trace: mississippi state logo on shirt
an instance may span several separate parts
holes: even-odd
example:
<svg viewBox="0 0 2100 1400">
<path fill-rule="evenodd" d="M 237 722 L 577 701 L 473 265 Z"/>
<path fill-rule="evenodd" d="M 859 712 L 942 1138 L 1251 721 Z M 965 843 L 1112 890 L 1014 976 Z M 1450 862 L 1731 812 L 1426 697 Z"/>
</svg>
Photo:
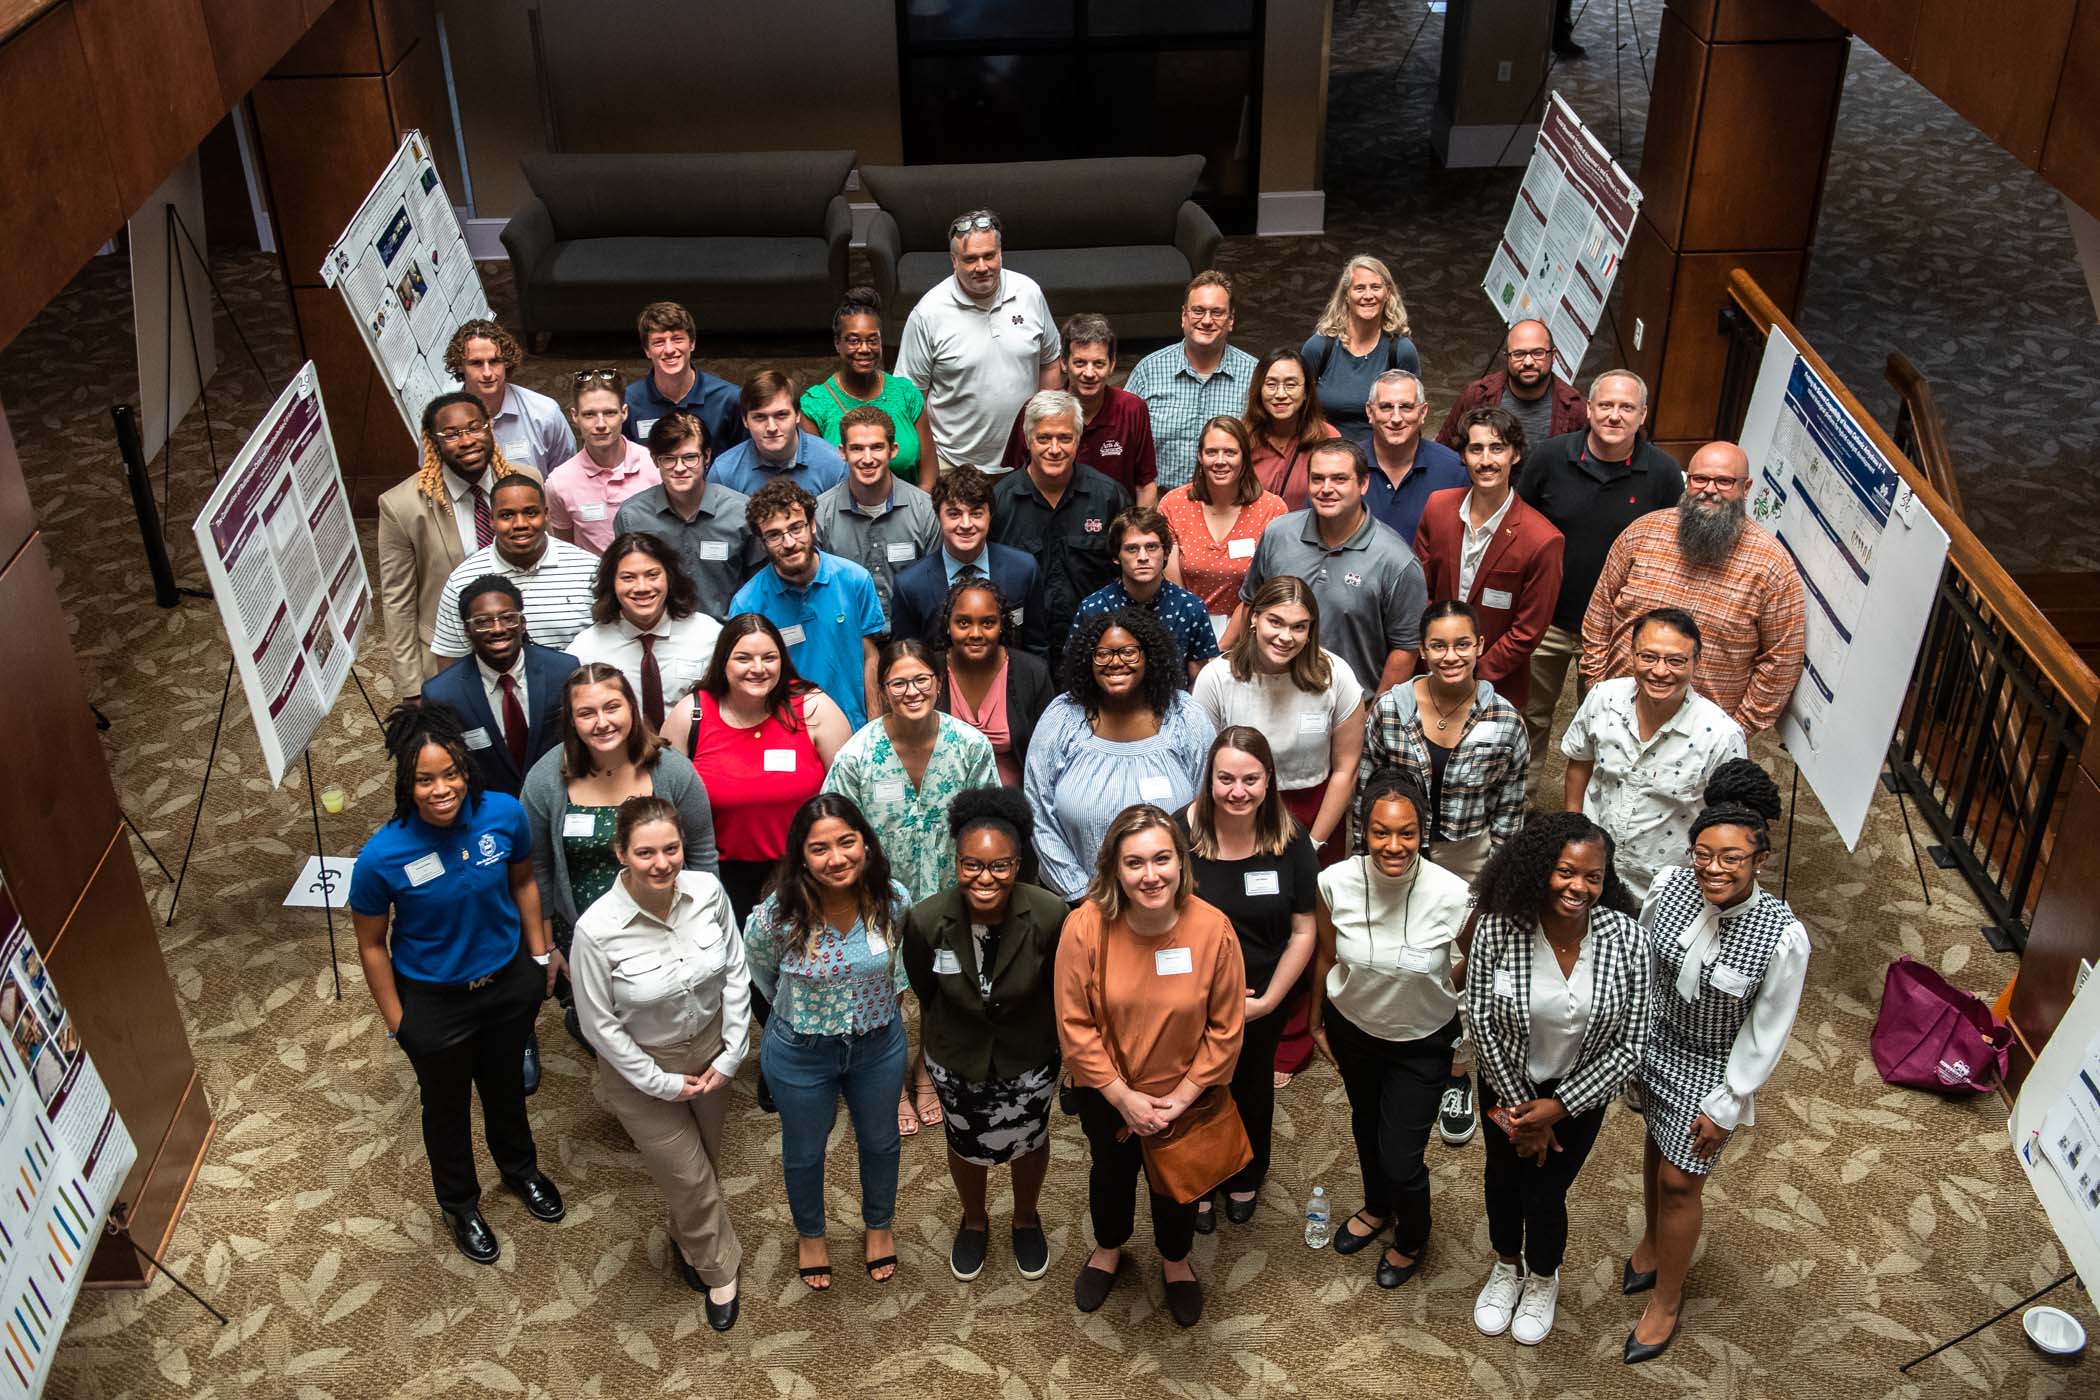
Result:
<svg viewBox="0 0 2100 1400">
<path fill-rule="evenodd" d="M 1352 572 L 1345 575 L 1345 583 L 1352 587 L 1361 586 L 1362 582 L 1362 575 Z"/>
<path fill-rule="evenodd" d="M 1024 324 L 1024 317 L 1020 314 L 1014 314 L 1012 317 L 1012 324 L 1019 326 Z"/>
<path fill-rule="evenodd" d="M 1098 518 L 1089 518 L 1084 521 L 1084 530 L 1089 533 L 1100 533 L 1103 528 L 1103 521 Z"/>
<path fill-rule="evenodd" d="M 1104 457 L 1118 457 L 1123 455 L 1123 448 L 1119 440 L 1104 440 L 1098 448 L 1098 455 Z"/>
</svg>

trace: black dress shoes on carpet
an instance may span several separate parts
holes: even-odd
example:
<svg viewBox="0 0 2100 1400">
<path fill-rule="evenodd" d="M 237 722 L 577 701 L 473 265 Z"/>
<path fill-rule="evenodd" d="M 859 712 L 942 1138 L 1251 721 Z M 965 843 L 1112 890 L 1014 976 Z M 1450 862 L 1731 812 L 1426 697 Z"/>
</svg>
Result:
<svg viewBox="0 0 2100 1400">
<path fill-rule="evenodd" d="M 462 1256 L 478 1264 L 494 1264 L 500 1256 L 500 1246 L 496 1237 L 475 1205 L 459 1210 L 445 1209 L 441 1212 L 454 1242 Z"/>
<path fill-rule="evenodd" d="M 1236 1225 L 1247 1225 L 1254 1217 L 1258 1204 L 1258 1198 L 1240 1201 L 1227 1194 L 1223 1199 L 1226 1218 Z"/>
<path fill-rule="evenodd" d="M 541 1083 L 542 1073 L 539 1042 L 536 1030 L 529 1033 L 523 1056 L 523 1092 L 528 1097 L 535 1094 Z"/>
<path fill-rule="evenodd" d="M 1661 1356 L 1673 1342 L 1681 1322 L 1681 1314 L 1679 1320 L 1673 1324 L 1671 1331 L 1658 1343 L 1645 1343 L 1638 1340 L 1637 1329 L 1629 1331 L 1625 1342 L 1623 1358 L 1625 1365 L 1641 1364 Z"/>
<path fill-rule="evenodd" d="M 507 1187 L 524 1203 L 528 1211 L 538 1220 L 548 1223 L 558 1222 L 565 1217 L 565 1206 L 555 1185 L 543 1174 L 536 1172 L 532 1177 L 521 1181 L 506 1182 Z"/>
<path fill-rule="evenodd" d="M 740 1292 L 726 1303 L 716 1304 L 711 1298 L 703 1297 L 703 1307 L 707 1322 L 711 1329 L 719 1333 L 727 1332 L 735 1325 L 740 1313 Z"/>
<path fill-rule="evenodd" d="M 1622 1294 L 1629 1297 L 1654 1289 L 1657 1279 L 1657 1272 L 1653 1270 L 1642 1272 L 1636 1270 L 1630 1256 L 1624 1263 L 1622 1274 Z"/>
<path fill-rule="evenodd" d="M 1413 1261 L 1403 1265 L 1394 1263 L 1389 1256 L 1397 1251 L 1396 1247 L 1381 1254 L 1375 1274 L 1375 1282 L 1379 1288 L 1389 1290 L 1398 1288 L 1414 1277 L 1421 1267 L 1424 1255 L 1418 1254 Z"/>
<path fill-rule="evenodd" d="M 1203 1304 L 1203 1295 L 1200 1282 L 1192 1278 L 1187 1280 L 1166 1280 L 1165 1285 L 1165 1297 L 1169 1313 L 1177 1325 L 1185 1329 L 1194 1327 L 1201 1319 Z"/>
</svg>

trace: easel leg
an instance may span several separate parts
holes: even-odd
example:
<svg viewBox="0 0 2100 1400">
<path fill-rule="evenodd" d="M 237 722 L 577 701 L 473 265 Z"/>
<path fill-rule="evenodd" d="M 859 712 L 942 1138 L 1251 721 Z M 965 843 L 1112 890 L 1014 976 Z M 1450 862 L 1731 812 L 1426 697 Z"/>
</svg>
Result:
<svg viewBox="0 0 2100 1400">
<path fill-rule="evenodd" d="M 353 665 L 349 673 L 355 683 L 377 726 L 384 732 L 385 723 Z"/>
<path fill-rule="evenodd" d="M 113 1210 L 106 1227 L 107 1232 L 122 1239 L 142 1258 L 151 1264 L 177 1287 L 218 1321 L 222 1327 L 228 1325 L 229 1319 L 194 1290 L 159 1258 L 140 1244 L 130 1232 L 128 1208 L 120 1201 Z"/>
<path fill-rule="evenodd" d="M 1902 785 L 1892 770 L 1886 773 L 1885 784 L 1896 797 L 1906 833 L 1906 837 L 1914 862 L 1925 904 L 1929 908 L 1932 902 L 1919 848 L 1916 841 Z"/>
<path fill-rule="evenodd" d="M 1787 807 L 1786 851 L 1783 859 L 1781 900 L 1786 898 L 1790 876 L 1791 854 L 1794 837 L 1800 771 L 1798 763 L 1794 763 Z"/>
<path fill-rule="evenodd" d="M 336 1000 L 341 1001 L 340 970 L 333 919 L 333 889 L 330 881 L 320 821 L 320 811 L 312 769 L 310 751 L 302 754 L 309 793 L 310 807 L 323 893 L 324 914 L 326 919 Z"/>
<path fill-rule="evenodd" d="M 1974 1336 L 2015 1312 L 2037 1301 L 2065 1283 L 2077 1278 L 2074 1272 L 2065 1275 L 2036 1292 L 1998 1312 L 1961 1335 L 1939 1345 L 1911 1361 L 1899 1366 L 1899 1373 L 1908 1373 L 1913 1367 Z"/>
<path fill-rule="evenodd" d="M 223 729 L 223 725 L 235 668 L 235 662 L 230 658 L 227 664 L 225 680 L 208 756 L 188 838 L 174 886 L 164 926 L 171 927 L 201 821 L 208 787 Z"/>
</svg>

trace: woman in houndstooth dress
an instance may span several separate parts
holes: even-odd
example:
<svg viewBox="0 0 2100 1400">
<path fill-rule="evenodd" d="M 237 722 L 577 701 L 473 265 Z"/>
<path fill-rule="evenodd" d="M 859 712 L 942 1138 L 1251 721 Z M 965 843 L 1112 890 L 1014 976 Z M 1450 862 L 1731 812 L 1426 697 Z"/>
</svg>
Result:
<svg viewBox="0 0 2100 1400">
<path fill-rule="evenodd" d="M 1704 789 L 1707 805 L 1691 826 L 1691 866 L 1665 868 L 1656 878 L 1640 916 L 1653 958 L 1653 1018 L 1639 1080 L 1649 1132 L 1644 1164 L 1645 1231 L 1624 1271 L 1623 1292 L 1655 1291 L 1624 1349 L 1629 1365 L 1662 1354 L 1678 1329 L 1684 1279 L 1701 1230 L 1704 1184 L 1734 1128 L 1754 1123 L 1754 1096 L 1778 1066 L 1798 1008 L 1809 955 L 1808 935 L 1789 907 L 1756 883 L 1770 853 L 1769 827 L 1782 811 L 1777 787 L 1756 763 L 1740 758 L 1720 766 Z"/>
</svg>

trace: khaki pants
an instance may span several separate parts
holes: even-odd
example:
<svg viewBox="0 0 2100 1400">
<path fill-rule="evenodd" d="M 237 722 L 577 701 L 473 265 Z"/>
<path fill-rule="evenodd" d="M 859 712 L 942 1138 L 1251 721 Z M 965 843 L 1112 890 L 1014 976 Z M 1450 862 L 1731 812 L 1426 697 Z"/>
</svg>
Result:
<svg viewBox="0 0 2100 1400">
<path fill-rule="evenodd" d="M 1535 764 L 1543 754 L 1570 670 L 1582 654 L 1580 633 L 1553 626 L 1548 628 L 1530 659 L 1530 690 L 1523 714 L 1532 760 Z"/>
<path fill-rule="evenodd" d="M 619 1118 L 640 1152 L 647 1170 L 667 1199 L 672 1239 L 706 1286 L 719 1288 L 735 1280 L 741 1259 L 741 1248 L 720 1189 L 716 1169 L 729 1089 L 725 1086 L 682 1102 L 667 1102 L 643 1093 L 622 1077 L 606 1058 L 598 1058 L 594 1097 Z M 700 1075 L 723 1050 L 720 1019 L 691 1041 L 666 1047 L 642 1047 L 668 1073 Z"/>
<path fill-rule="evenodd" d="M 1470 883 L 1485 865 L 1491 852 L 1491 833 L 1483 832 L 1474 837 L 1461 841 L 1436 843 L 1429 855 L 1430 862 Z"/>
</svg>

